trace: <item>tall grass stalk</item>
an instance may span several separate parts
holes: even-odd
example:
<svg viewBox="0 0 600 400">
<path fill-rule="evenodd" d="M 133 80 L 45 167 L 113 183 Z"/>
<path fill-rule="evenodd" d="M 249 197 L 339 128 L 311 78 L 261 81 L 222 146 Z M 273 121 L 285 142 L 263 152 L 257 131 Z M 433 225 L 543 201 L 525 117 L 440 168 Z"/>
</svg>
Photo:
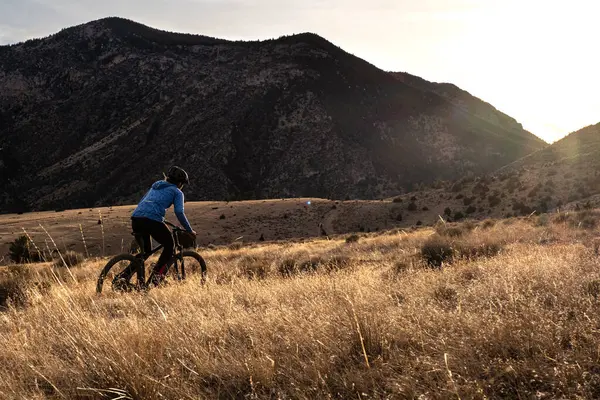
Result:
<svg viewBox="0 0 600 400">
<path fill-rule="evenodd" d="M 41 228 L 46 234 L 52 243 L 58 254 L 63 264 L 66 268 L 69 274 L 75 283 L 77 281 L 74 275 L 72 274 L 71 269 L 63 257 L 63 256 L 55 242 L 53 238 L 42 224 L 40 223 L 39 225 Z"/>
<path fill-rule="evenodd" d="M 28 243 L 31 243 L 34 247 L 37 253 L 39 254 L 43 261 L 47 261 L 45 257 L 43 252 L 41 251 L 28 233 L 24 227 L 21 228 L 28 240 Z"/>
<path fill-rule="evenodd" d="M 105 254 L 105 240 L 104 225 L 101 210 L 99 210 L 99 220 L 101 229 L 102 245 L 102 255 L 104 258 Z"/>
<path fill-rule="evenodd" d="M 89 258 L 89 253 L 86 242 L 84 232 L 82 226 L 82 224 L 79 224 L 79 227 L 81 235 L 84 248 L 86 254 L 86 258 Z"/>
</svg>

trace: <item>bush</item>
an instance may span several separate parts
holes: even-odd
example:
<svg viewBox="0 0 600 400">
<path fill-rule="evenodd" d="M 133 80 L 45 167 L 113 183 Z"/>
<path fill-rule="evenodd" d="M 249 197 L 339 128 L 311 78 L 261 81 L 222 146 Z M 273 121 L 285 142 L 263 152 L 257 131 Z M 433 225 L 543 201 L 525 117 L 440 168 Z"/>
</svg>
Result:
<svg viewBox="0 0 600 400">
<path fill-rule="evenodd" d="M 472 203 L 475 199 L 475 197 L 465 197 L 463 200 L 463 204 L 466 206 L 471 205 Z"/>
<path fill-rule="evenodd" d="M 334 255 L 328 259 L 325 265 L 329 271 L 335 271 L 344 269 L 350 267 L 352 264 L 352 260 L 348 256 L 342 255 Z"/>
<path fill-rule="evenodd" d="M 455 308 L 458 304 L 458 292 L 454 288 L 447 286 L 443 285 L 438 287 L 434 290 L 433 295 L 434 299 L 440 303 L 443 307 L 448 308 Z"/>
<path fill-rule="evenodd" d="M 72 251 L 68 251 L 63 255 L 64 263 L 60 258 L 56 259 L 53 265 L 56 268 L 60 268 L 66 266 L 70 268 L 77 266 L 83 263 L 84 259 L 83 255 L 79 253 Z"/>
<path fill-rule="evenodd" d="M 438 268 L 442 266 L 443 263 L 451 262 L 454 256 L 454 250 L 449 240 L 439 235 L 434 235 L 427 240 L 421 247 L 421 256 L 427 265 Z"/>
<path fill-rule="evenodd" d="M 321 265 L 325 262 L 322 259 L 317 257 L 318 258 L 311 258 L 307 260 L 301 261 L 291 258 L 285 259 L 279 264 L 278 268 L 278 272 L 284 277 L 291 277 L 300 273 L 311 273 L 316 272 L 320 265 Z"/>
<path fill-rule="evenodd" d="M 410 270 L 411 266 L 409 262 L 403 261 L 398 261 L 396 262 L 395 262 L 392 268 L 393 273 L 396 274 L 401 274 L 406 272 Z"/>
<path fill-rule="evenodd" d="M 590 210 L 587 210 L 580 212 L 562 213 L 556 216 L 552 221 L 554 223 L 568 223 L 571 227 L 575 228 L 588 229 L 593 229 L 597 226 L 600 215 L 596 212 Z"/>
<path fill-rule="evenodd" d="M 473 244 L 465 243 L 459 245 L 457 251 L 459 256 L 464 258 L 471 259 L 475 259 L 483 257 L 491 257 L 495 256 L 501 252 L 502 248 L 500 243 L 492 241 L 488 241 L 478 244 Z"/>
<path fill-rule="evenodd" d="M 483 221 L 482 226 L 483 229 L 489 229 L 495 226 L 496 222 L 495 220 L 489 219 L 485 219 L 487 220 Z"/>
<path fill-rule="evenodd" d="M 424 243 L 421 249 L 421 257 L 429 266 L 436 267 L 451 263 L 456 259 L 465 258 L 471 260 L 483 257 L 491 257 L 496 255 L 502 250 L 503 246 L 499 240 L 488 238 L 481 239 L 473 235 L 465 236 L 465 232 L 471 229 L 466 223 L 459 227 L 463 229 L 462 233 L 456 226 L 451 230 L 441 230 L 444 236 L 439 233 L 434 235 Z"/>
<path fill-rule="evenodd" d="M 278 267 L 278 271 L 282 276 L 287 277 L 292 276 L 296 271 L 296 260 L 291 258 L 287 259 L 285 259 L 280 263 Z"/>
<path fill-rule="evenodd" d="M 464 214 L 463 213 L 459 211 L 454 214 L 454 218 L 452 218 L 456 221 L 460 220 L 464 218 Z"/>
<path fill-rule="evenodd" d="M 29 239 L 26 235 L 22 235 L 10 243 L 9 251 L 9 255 L 10 259 L 17 263 L 41 262 L 44 258 L 40 253 L 36 251 L 33 245 Z"/>
<path fill-rule="evenodd" d="M 8 266 L 8 273 L 0 276 L 0 310 L 10 302 L 14 304 L 21 304 L 25 302 L 27 286 L 31 283 L 32 275 L 33 275 L 31 271 L 27 266 L 17 265 Z"/>
<path fill-rule="evenodd" d="M 451 192 L 458 192 L 462 191 L 463 187 L 464 187 L 464 183 L 462 182 L 458 182 L 454 184 L 450 187 Z"/>
<path fill-rule="evenodd" d="M 359 241 L 360 240 L 360 236 L 356 234 L 351 234 L 353 235 L 348 236 L 345 241 L 347 243 L 355 243 Z"/>
<path fill-rule="evenodd" d="M 490 207 L 494 207 L 500 204 L 501 202 L 501 198 L 496 195 L 491 195 L 487 197 L 489 198 L 488 199 Z"/>
<path fill-rule="evenodd" d="M 444 214 L 449 217 L 451 216 L 452 212 L 452 210 L 448 207 L 447 206 L 444 210 Z"/>
<path fill-rule="evenodd" d="M 452 226 L 443 224 L 439 224 L 435 229 L 437 234 L 441 236 L 452 237 L 458 237 L 463 236 L 466 232 L 466 231 L 463 226 L 457 225 Z"/>
<path fill-rule="evenodd" d="M 408 205 L 407 209 L 410 211 L 416 211 L 418 207 L 417 207 L 416 203 L 412 202 Z"/>
<path fill-rule="evenodd" d="M 228 247 L 229 250 L 239 250 L 243 248 L 244 246 L 245 245 L 241 242 L 234 242 L 228 245 Z"/>
<path fill-rule="evenodd" d="M 475 212 L 476 211 L 476 207 L 472 206 L 469 206 L 465 211 L 466 214 L 471 214 Z"/>
<path fill-rule="evenodd" d="M 227 217 L 223 214 L 221 214 L 219 218 L 221 220 L 227 219 L 225 218 Z"/>
<path fill-rule="evenodd" d="M 397 197 L 393 199 L 393 203 L 400 203 L 404 200 L 400 197 Z"/>
<path fill-rule="evenodd" d="M 241 259 L 238 265 L 240 269 L 241 274 L 251 280 L 256 279 L 262 279 L 266 278 L 269 272 L 270 266 L 268 260 L 257 258 L 250 256 L 246 256 Z"/>
</svg>

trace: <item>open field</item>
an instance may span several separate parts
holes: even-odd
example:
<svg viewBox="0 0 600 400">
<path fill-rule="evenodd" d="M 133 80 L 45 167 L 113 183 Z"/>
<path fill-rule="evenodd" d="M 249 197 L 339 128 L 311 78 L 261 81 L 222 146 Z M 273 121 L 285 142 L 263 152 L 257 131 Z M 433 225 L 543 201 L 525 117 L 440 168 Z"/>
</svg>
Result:
<svg viewBox="0 0 600 400">
<path fill-rule="evenodd" d="M 0 286 L 5 295 L 13 296 L 0 314 L 0 399 L 167 398 L 190 399 L 213 398 L 417 398 L 424 399 L 467 398 L 598 398 L 600 394 L 600 264 L 594 248 L 596 212 L 575 213 L 435 227 L 408 232 L 396 230 L 364 234 L 360 238 L 262 243 L 236 249 L 224 247 L 203 251 L 209 267 L 209 281 L 203 287 L 197 277 L 143 294 L 94 293 L 94 280 L 105 259 L 90 260 L 72 269 L 72 276 L 63 268 L 53 269 L 47 264 L 0 268 Z M 442 253 L 442 268 L 432 268 L 425 261 L 436 263 Z"/>
<path fill-rule="evenodd" d="M 398 226 L 415 225 L 421 216 L 417 214 L 409 215 L 405 210 L 406 206 L 390 201 L 334 201 L 319 199 L 300 198 L 296 199 L 265 200 L 237 202 L 186 202 L 186 213 L 192 225 L 198 233 L 198 244 L 204 246 L 212 243 L 218 245 L 231 243 L 235 241 L 248 242 L 257 242 L 262 235 L 266 241 L 272 241 L 323 236 L 322 226 L 325 233 L 331 235 L 353 232 L 383 230 Z M 102 208 L 0 215 L 0 258 L 8 252 L 9 243 L 26 230 L 41 249 L 45 248 L 50 239 L 40 226 L 44 227 L 55 240 L 60 251 L 73 250 L 84 253 L 81 229 L 91 255 L 96 256 L 116 254 L 128 249 L 132 239 L 130 217 L 135 206 L 116 206 Z M 169 209 L 166 219 L 177 222 L 173 212 Z M 433 224 L 437 216 L 432 214 L 424 221 Z M 403 222 L 397 220 L 398 214 L 404 214 Z M 98 224 L 101 218 L 103 225 Z"/>
</svg>

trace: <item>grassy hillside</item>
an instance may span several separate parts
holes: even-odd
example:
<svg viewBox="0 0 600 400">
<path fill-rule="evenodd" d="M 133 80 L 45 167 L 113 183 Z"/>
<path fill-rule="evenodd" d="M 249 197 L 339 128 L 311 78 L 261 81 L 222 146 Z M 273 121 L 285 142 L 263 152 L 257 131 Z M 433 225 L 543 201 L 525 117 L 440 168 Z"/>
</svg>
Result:
<svg viewBox="0 0 600 400">
<path fill-rule="evenodd" d="M 593 243 L 593 229 L 599 214 L 586 212 L 443 226 L 412 231 L 395 230 L 347 238 L 263 244 L 239 248 L 220 247 L 202 252 L 209 265 L 210 279 L 203 287 L 197 278 L 143 294 L 94 294 L 94 278 L 106 260 L 92 260 L 72 269 L 72 277 L 63 269 L 53 269 L 47 264 L 2 268 L 0 286 L 4 297 L 13 296 L 0 314 L 0 397 L 5 398 L 168 398 L 428 398 L 599 398 L 600 374 L 598 367 L 600 271 Z"/>
<path fill-rule="evenodd" d="M 421 216 L 406 210 L 408 204 L 395 203 L 391 200 L 383 201 L 334 201 L 311 198 L 232 202 L 186 202 L 186 213 L 192 225 L 198 233 L 198 244 L 204 246 L 211 244 L 219 245 L 243 242 L 257 242 L 261 236 L 267 241 L 275 241 L 323 236 L 323 232 L 330 236 L 362 231 L 366 232 L 383 230 L 395 227 L 409 227 L 415 225 Z M 96 256 L 117 254 L 127 249 L 132 238 L 130 216 L 135 206 L 117 206 L 100 208 L 4 215 L 0 215 L 0 265 L 4 264 L 1 258 L 8 252 L 9 244 L 26 230 L 40 247 L 45 248 L 49 239 L 44 229 L 57 239 L 57 244 L 62 251 L 73 250 L 85 254 L 82 236 L 82 230 L 90 254 Z M 430 224 L 436 222 L 437 216 L 433 215 L 423 221 Z M 176 223 L 176 218 L 170 210 L 166 217 Z"/>
</svg>

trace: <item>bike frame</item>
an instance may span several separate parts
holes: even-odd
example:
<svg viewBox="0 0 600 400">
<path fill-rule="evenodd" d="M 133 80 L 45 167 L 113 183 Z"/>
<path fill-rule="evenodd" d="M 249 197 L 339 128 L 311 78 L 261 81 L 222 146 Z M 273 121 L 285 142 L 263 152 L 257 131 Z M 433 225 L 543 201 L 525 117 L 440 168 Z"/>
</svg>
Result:
<svg viewBox="0 0 600 400">
<path fill-rule="evenodd" d="M 175 245 L 175 251 L 172 259 L 178 281 L 179 280 L 185 279 L 185 268 L 182 254 L 183 248 L 179 243 L 176 233 L 179 232 L 184 232 L 184 230 L 177 226 L 167 221 L 164 221 L 165 224 L 171 227 L 173 237 Z M 140 260 L 140 264 L 138 267 L 138 279 L 139 283 L 143 283 L 146 287 L 149 286 L 152 275 L 152 272 L 147 282 L 145 276 L 145 261 L 151 256 L 165 247 L 161 244 L 160 244 L 149 252 L 148 253 L 144 253 L 142 248 L 144 243 L 139 241 L 137 236 L 135 236 L 138 243 L 141 247 L 142 251 L 134 256 Z M 180 275 L 178 261 L 181 263 L 181 273 Z"/>
</svg>

